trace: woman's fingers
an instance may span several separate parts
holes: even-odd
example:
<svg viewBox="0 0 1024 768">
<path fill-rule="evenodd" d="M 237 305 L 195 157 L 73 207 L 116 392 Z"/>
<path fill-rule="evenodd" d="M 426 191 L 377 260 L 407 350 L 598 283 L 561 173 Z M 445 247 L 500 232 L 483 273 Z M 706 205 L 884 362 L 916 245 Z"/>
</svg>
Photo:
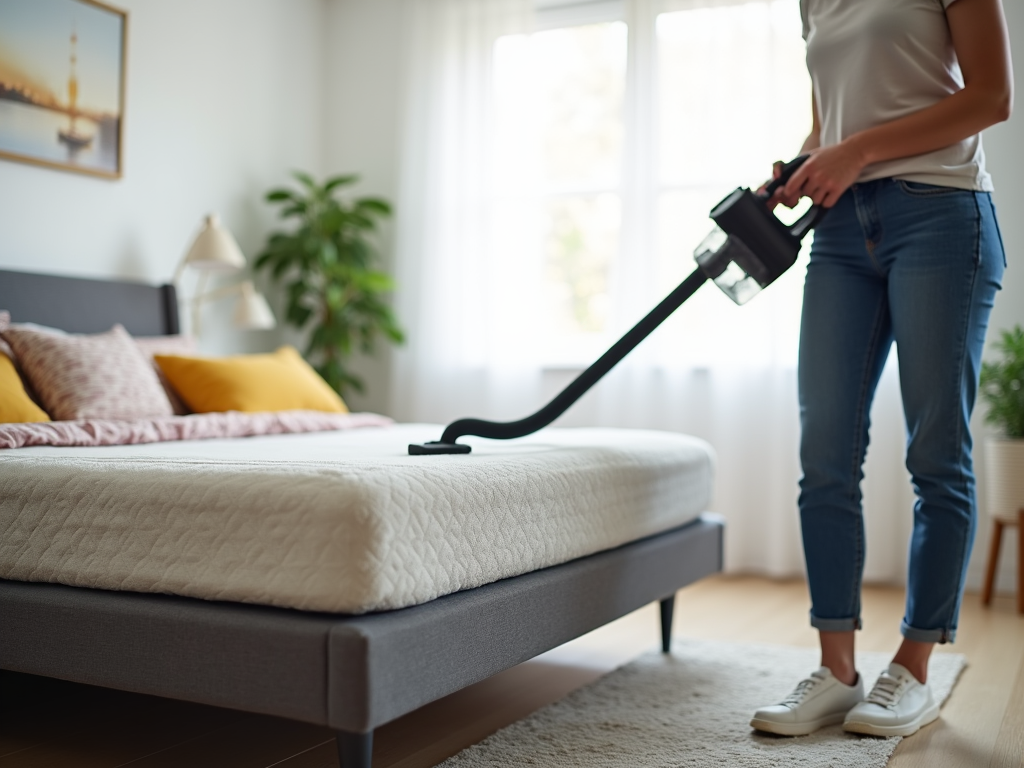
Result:
<svg viewBox="0 0 1024 768">
<path fill-rule="evenodd" d="M 837 186 L 829 176 L 819 168 L 812 157 L 807 160 L 794 174 L 785 187 L 783 204 L 791 208 L 795 206 L 801 197 L 809 197 L 814 204 L 829 207 L 837 200 Z"/>
<path fill-rule="evenodd" d="M 781 161 L 774 161 L 772 168 L 772 180 L 779 178 L 782 172 L 783 162 Z M 773 207 L 778 204 L 778 192 L 775 192 L 769 199 L 768 203 L 769 207 Z M 765 192 L 770 180 L 765 182 L 757 189 L 756 194 L 763 195 Z"/>
<path fill-rule="evenodd" d="M 808 163 L 811 161 L 807 161 L 797 169 L 786 184 L 782 187 L 781 203 L 791 208 L 795 206 L 801 197 L 809 194 L 807 187 L 810 179 L 808 173 Z"/>
</svg>

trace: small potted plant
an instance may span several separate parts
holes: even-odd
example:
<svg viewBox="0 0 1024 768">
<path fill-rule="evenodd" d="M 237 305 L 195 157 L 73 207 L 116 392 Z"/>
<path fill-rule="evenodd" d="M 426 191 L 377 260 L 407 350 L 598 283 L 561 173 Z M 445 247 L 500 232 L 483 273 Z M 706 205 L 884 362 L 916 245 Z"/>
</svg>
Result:
<svg viewBox="0 0 1024 768">
<path fill-rule="evenodd" d="M 285 320 L 301 330 L 311 330 L 305 356 L 332 388 L 343 395 L 348 388 L 363 392 L 363 381 L 351 371 L 346 361 L 356 348 L 371 354 L 379 335 L 399 344 L 404 338 L 386 298 L 394 286 L 391 277 L 378 268 L 379 254 L 374 237 L 380 220 L 392 214 L 388 202 L 369 196 L 346 201 L 336 195 L 342 188 L 354 184 L 359 178 L 353 175 L 331 177 L 320 185 L 306 173 L 294 172 L 300 189 L 278 188 L 266 193 L 267 202 L 281 205 L 280 217 L 296 224 L 290 232 L 273 232 L 255 263 L 256 270 L 268 270 L 273 280 L 284 284 L 287 301 Z"/>
<path fill-rule="evenodd" d="M 1000 341 L 993 346 L 1001 354 L 998 360 L 983 363 L 980 379 L 980 393 L 987 406 L 986 421 L 999 429 L 1001 436 L 988 439 L 985 443 L 987 507 L 994 524 L 994 533 L 983 593 L 983 603 L 990 602 L 1003 529 L 1007 526 L 1018 526 L 1020 539 L 1024 545 L 1024 331 L 1018 324 L 1011 331 L 1002 331 Z M 1024 562 L 1019 569 L 1022 577 L 1018 586 L 1018 608 L 1024 613 Z M 1024 558 L 1024 546 L 1018 556 Z"/>
</svg>

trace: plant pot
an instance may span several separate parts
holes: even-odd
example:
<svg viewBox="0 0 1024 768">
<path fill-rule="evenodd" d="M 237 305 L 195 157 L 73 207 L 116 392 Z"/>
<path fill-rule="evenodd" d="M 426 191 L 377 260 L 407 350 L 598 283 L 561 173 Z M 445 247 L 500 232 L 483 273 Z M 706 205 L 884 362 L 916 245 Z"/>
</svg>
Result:
<svg viewBox="0 0 1024 768">
<path fill-rule="evenodd" d="M 1024 439 L 1001 439 L 991 438 L 985 442 L 986 509 L 990 517 L 1014 524 L 1018 523 L 1020 510 L 1024 508 Z"/>
</svg>

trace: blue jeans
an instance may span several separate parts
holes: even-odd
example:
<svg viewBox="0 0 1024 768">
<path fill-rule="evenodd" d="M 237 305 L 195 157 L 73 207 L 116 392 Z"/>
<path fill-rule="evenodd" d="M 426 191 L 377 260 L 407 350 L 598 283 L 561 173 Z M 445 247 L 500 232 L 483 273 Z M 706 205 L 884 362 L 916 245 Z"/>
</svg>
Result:
<svg viewBox="0 0 1024 768">
<path fill-rule="evenodd" d="M 976 504 L 969 421 L 975 400 L 982 350 L 990 311 L 1003 274 L 1005 257 L 990 194 L 883 178 L 851 187 L 816 229 L 804 291 L 799 364 L 802 480 L 799 501 L 803 541 L 812 603 L 811 624 L 822 631 L 849 631 L 860 627 L 860 594 L 865 548 L 860 485 L 868 437 L 870 407 L 890 346 L 896 342 L 907 431 L 907 464 L 916 491 L 905 617 L 900 628 L 905 638 L 923 642 L 953 642 L 976 521 Z"/>
</svg>

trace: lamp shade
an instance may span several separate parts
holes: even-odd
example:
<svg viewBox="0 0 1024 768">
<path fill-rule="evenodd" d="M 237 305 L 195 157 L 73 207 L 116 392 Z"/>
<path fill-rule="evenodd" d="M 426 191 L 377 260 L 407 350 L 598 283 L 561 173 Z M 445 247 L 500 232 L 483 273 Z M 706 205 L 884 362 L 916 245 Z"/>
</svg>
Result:
<svg viewBox="0 0 1024 768">
<path fill-rule="evenodd" d="M 245 258 L 230 232 L 221 226 L 217 214 L 211 214 L 206 217 L 204 225 L 192 244 L 184 260 L 184 264 L 196 269 L 214 272 L 227 272 L 236 271 L 245 266 Z"/>
<path fill-rule="evenodd" d="M 276 320 L 270 308 L 262 294 L 258 293 L 250 281 L 246 281 L 240 284 L 240 293 L 234 309 L 233 321 L 236 327 L 247 329 L 269 329 L 276 327 Z"/>
</svg>

